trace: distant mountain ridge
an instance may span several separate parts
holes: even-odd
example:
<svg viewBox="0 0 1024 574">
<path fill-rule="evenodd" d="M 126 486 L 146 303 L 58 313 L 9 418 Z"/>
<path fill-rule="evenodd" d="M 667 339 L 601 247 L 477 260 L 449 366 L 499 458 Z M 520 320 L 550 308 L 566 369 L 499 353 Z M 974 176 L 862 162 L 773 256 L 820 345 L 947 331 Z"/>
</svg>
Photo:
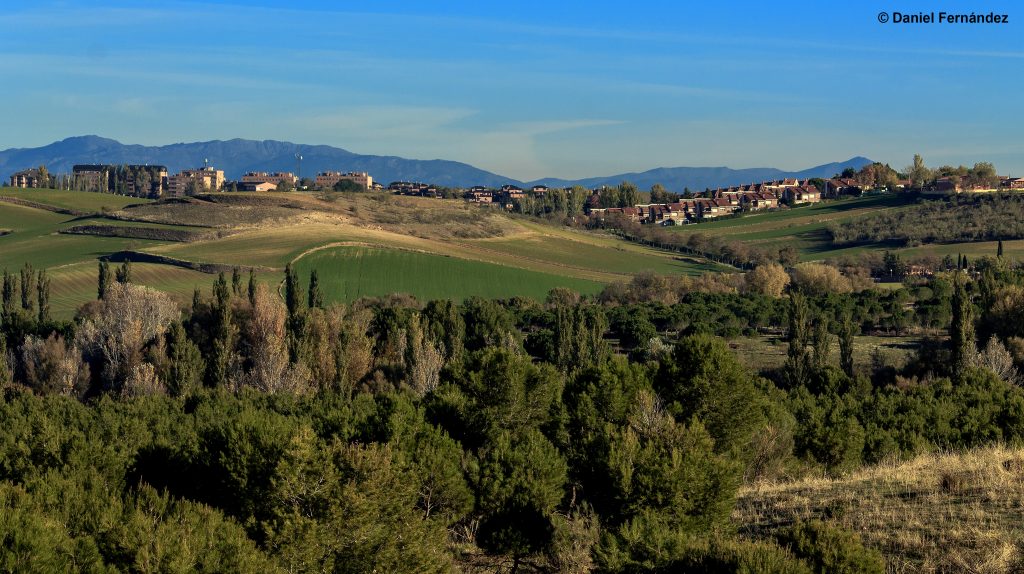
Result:
<svg viewBox="0 0 1024 574">
<path fill-rule="evenodd" d="M 263 141 L 238 139 L 150 146 L 124 144 L 112 139 L 88 135 L 71 137 L 38 148 L 16 148 L 0 151 L 0 173 L 5 179 L 16 171 L 44 164 L 54 173 L 69 172 L 73 165 L 98 163 L 166 165 L 171 172 L 203 165 L 204 158 L 223 171 L 228 179 L 237 179 L 247 171 L 298 171 L 297 153 L 302 155 L 301 169 L 303 176 L 313 176 L 318 172 L 332 170 L 367 172 L 385 185 L 392 181 L 419 181 L 450 187 L 466 187 L 477 185 L 496 187 L 507 184 L 526 186 L 541 184 L 551 186 L 583 185 L 587 187 L 616 185 L 626 179 L 644 190 L 659 182 L 671 191 L 682 191 L 685 186 L 694 191 L 788 177 L 829 177 L 849 166 L 858 169 L 872 160 L 858 156 L 844 162 L 830 163 L 796 172 L 790 172 L 772 168 L 731 169 L 724 167 L 692 167 L 658 168 L 643 172 L 571 180 L 551 178 L 525 182 L 477 168 L 465 163 L 440 159 L 420 160 L 389 156 L 363 155 L 327 145 L 308 145 L 272 140 Z"/>
<path fill-rule="evenodd" d="M 642 172 L 625 173 L 611 176 L 569 180 L 546 178 L 529 183 L 533 185 L 539 184 L 555 187 L 578 185 L 590 188 L 617 185 L 623 181 L 628 181 L 636 185 L 642 190 L 646 190 L 656 183 L 660 183 L 670 191 L 681 191 L 687 187 L 692 191 L 702 191 L 706 189 L 761 182 L 786 178 L 829 178 L 849 167 L 857 169 L 874 162 L 866 157 L 858 156 L 842 162 L 835 162 L 821 165 L 798 171 L 786 171 L 775 168 L 757 168 L 733 169 L 726 167 L 691 167 L 657 168 Z"/>
</svg>

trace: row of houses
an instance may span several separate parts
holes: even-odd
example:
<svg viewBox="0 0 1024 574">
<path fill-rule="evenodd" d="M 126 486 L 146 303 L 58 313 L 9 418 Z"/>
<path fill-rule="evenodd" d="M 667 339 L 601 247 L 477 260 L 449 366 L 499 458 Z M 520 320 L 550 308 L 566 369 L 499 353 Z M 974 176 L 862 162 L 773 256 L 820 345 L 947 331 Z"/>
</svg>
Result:
<svg viewBox="0 0 1024 574">
<path fill-rule="evenodd" d="M 536 185 L 527 190 L 514 185 L 508 184 L 496 189 L 483 186 L 474 186 L 466 190 L 463 197 L 469 202 L 478 203 L 493 203 L 508 204 L 513 201 L 526 197 L 528 193 L 537 196 L 542 196 L 549 191 L 549 187 L 544 185 Z"/>
<path fill-rule="evenodd" d="M 387 189 L 392 192 L 399 195 L 439 198 L 444 196 L 442 191 L 435 186 L 430 184 L 419 182 L 400 181 L 390 182 Z"/>
<path fill-rule="evenodd" d="M 1024 190 L 1024 178 L 1015 178 L 1007 176 L 999 177 L 997 185 L 972 182 L 965 176 L 948 176 L 937 178 L 934 182 L 922 190 L 922 194 L 933 196 L 942 196 L 960 193 L 977 193 L 994 192 L 1008 190 Z"/>
<path fill-rule="evenodd" d="M 167 167 L 158 165 L 132 165 L 83 164 L 74 166 L 67 186 L 71 189 L 114 193 L 143 197 L 183 196 L 197 190 L 220 191 L 229 188 L 241 191 L 275 191 L 286 181 L 290 190 L 299 184 L 299 177 L 289 172 L 249 172 L 243 175 L 239 181 L 230 182 L 226 180 L 224 171 L 208 165 L 199 168 L 185 169 L 174 175 L 169 175 Z M 349 181 L 364 189 L 381 188 L 367 172 L 345 172 L 328 171 L 317 174 L 315 181 L 318 188 L 331 189 L 341 181 Z M 36 188 L 51 185 L 50 176 L 37 167 L 13 173 L 10 177 L 10 186 L 20 188 Z"/>
<path fill-rule="evenodd" d="M 698 194 L 691 198 L 681 198 L 675 202 L 660 204 L 648 204 L 617 208 L 590 208 L 590 215 L 594 218 L 620 217 L 642 223 L 673 225 L 711 219 L 743 211 L 754 211 L 778 208 L 781 202 L 793 205 L 821 202 L 822 194 L 816 186 L 793 179 L 787 179 L 711 190 Z"/>
</svg>

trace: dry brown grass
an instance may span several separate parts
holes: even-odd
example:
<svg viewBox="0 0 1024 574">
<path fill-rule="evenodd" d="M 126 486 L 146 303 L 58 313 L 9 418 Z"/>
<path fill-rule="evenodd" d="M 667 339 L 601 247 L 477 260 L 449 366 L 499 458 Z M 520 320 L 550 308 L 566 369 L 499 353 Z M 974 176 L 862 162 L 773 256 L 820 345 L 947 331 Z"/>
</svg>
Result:
<svg viewBox="0 0 1024 574">
<path fill-rule="evenodd" d="M 865 543 L 881 550 L 887 557 L 889 573 L 944 572 L 1003 573 L 1024 571 L 1024 449 L 997 446 L 960 453 L 922 455 L 910 461 L 872 466 L 841 478 L 809 478 L 794 482 L 751 485 L 741 491 L 733 517 L 741 532 L 751 537 L 765 537 L 778 528 L 800 520 L 819 518 L 833 521 L 860 534 Z"/>
<path fill-rule="evenodd" d="M 362 193 L 338 194 L 329 201 L 307 193 L 218 193 L 130 207 L 114 212 L 115 217 L 154 223 L 200 225 L 222 228 L 248 229 L 310 223 L 347 223 L 427 239 L 473 239 L 498 237 L 520 229 L 499 211 L 482 209 L 462 201 L 404 197 L 381 193 Z"/>
</svg>

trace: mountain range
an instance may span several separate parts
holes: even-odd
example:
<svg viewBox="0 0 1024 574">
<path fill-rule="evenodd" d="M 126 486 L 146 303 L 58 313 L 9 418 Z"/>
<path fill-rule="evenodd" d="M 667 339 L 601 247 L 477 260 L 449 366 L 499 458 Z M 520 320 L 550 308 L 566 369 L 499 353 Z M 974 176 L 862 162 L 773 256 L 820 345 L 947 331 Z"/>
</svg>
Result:
<svg viewBox="0 0 1024 574">
<path fill-rule="evenodd" d="M 0 174 L 5 178 L 18 170 L 44 165 L 53 173 L 68 173 L 74 164 L 154 164 L 167 166 L 171 173 L 203 165 L 204 160 L 224 171 L 227 179 L 236 179 L 248 171 L 301 171 L 296 154 L 302 155 L 301 175 L 310 176 L 322 171 L 347 171 L 368 172 L 375 180 L 386 184 L 392 181 L 418 181 L 450 187 L 466 187 L 477 185 L 496 187 L 507 184 L 526 186 L 540 184 L 556 187 L 582 185 L 590 188 L 630 181 L 643 190 L 658 182 L 671 191 L 698 190 L 784 178 L 830 177 L 848 167 L 858 169 L 872 160 L 858 156 L 845 161 L 826 164 L 795 172 L 771 168 L 732 169 L 725 167 L 677 167 L 572 180 L 553 178 L 523 181 L 486 171 L 465 163 L 446 160 L 419 160 L 390 156 L 364 155 L 325 145 L 309 145 L 271 140 L 264 141 L 237 139 L 152 146 L 124 144 L 112 139 L 88 135 L 71 137 L 38 148 L 16 148 L 0 151 Z"/>
</svg>

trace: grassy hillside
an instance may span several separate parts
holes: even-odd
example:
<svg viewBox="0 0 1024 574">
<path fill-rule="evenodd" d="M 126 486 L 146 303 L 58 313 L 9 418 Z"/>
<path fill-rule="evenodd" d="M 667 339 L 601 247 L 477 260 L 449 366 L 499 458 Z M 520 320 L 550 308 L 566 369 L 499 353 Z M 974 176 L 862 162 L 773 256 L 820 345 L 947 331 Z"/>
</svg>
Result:
<svg viewBox="0 0 1024 574">
<path fill-rule="evenodd" d="M 888 194 L 825 202 L 820 204 L 767 213 L 751 213 L 739 217 L 699 224 L 665 228 L 681 234 L 700 233 L 748 243 L 752 245 L 777 249 L 786 246 L 797 248 L 803 261 L 819 260 L 859 254 L 871 250 L 889 250 L 907 257 L 933 256 L 939 258 L 948 255 L 964 254 L 974 259 L 984 256 L 995 256 L 997 248 L 996 241 L 959 242 L 903 247 L 901 243 L 882 243 L 845 246 L 833 245 L 828 229 L 830 225 L 860 220 L 878 214 L 906 214 L 915 209 L 918 201 L 896 194 Z M 1006 240 L 1004 244 L 1004 255 L 1011 260 L 1024 260 L 1024 240 Z"/>
<path fill-rule="evenodd" d="M 60 317 L 70 317 L 84 301 L 95 298 L 97 286 L 97 264 L 91 260 L 51 270 L 51 304 L 54 315 Z M 173 266 L 143 263 L 135 263 L 132 267 L 132 279 L 134 283 L 156 288 L 168 293 L 180 303 L 185 304 L 190 301 L 194 289 L 198 287 L 208 294 L 213 278 L 208 274 Z"/>
<path fill-rule="evenodd" d="M 836 522 L 858 533 L 867 544 L 880 549 L 886 554 L 890 572 L 968 572 L 1007 573 L 1024 571 L 1024 522 L 1020 519 L 1024 504 L 1024 448 L 994 447 L 965 453 L 923 455 L 904 463 L 870 467 L 838 479 L 810 479 L 794 482 L 746 487 L 741 491 L 733 519 L 742 533 L 754 537 L 762 537 L 797 520 L 819 518 Z"/>
<path fill-rule="evenodd" d="M 421 300 L 440 299 L 460 299 L 475 295 L 487 298 L 503 298 L 518 295 L 542 300 L 553 287 L 565 287 L 584 293 L 596 293 L 603 285 L 596 282 L 469 260 L 411 251 L 358 246 L 346 246 L 318 250 L 299 259 L 296 266 L 302 277 L 307 276 L 312 269 L 317 269 L 325 297 L 329 301 L 350 301 L 365 296 L 382 296 L 391 293 L 410 293 Z"/>
<path fill-rule="evenodd" d="M 191 262 L 257 267 L 267 281 L 279 281 L 288 262 L 298 261 L 303 269 L 345 261 L 358 261 L 359 272 L 320 270 L 325 292 L 339 300 L 403 291 L 422 297 L 513 296 L 543 297 L 553 286 L 565 286 L 591 294 L 612 281 L 627 281 L 635 273 L 688 274 L 730 270 L 704 260 L 637 245 L 606 234 L 571 230 L 456 201 L 396 197 L 385 194 L 349 194 L 321 198 L 308 194 L 217 194 L 177 201 L 153 202 L 101 194 L 47 190 L 7 190 L 0 193 L 32 202 L 29 206 L 0 201 L 0 230 L 11 232 L 0 237 L 0 266 L 14 270 L 29 261 L 37 268 L 47 268 L 54 278 L 53 313 L 67 318 L 80 303 L 95 297 L 95 263 L 100 257 L 122 250 L 141 251 Z M 196 284 L 207 288 L 214 277 L 185 269 L 146 264 L 141 267 L 136 280 L 186 298 Z M 168 231 L 197 231 L 194 241 L 182 242 L 182 233 L 140 234 L 153 240 L 60 233 L 81 226 L 137 228 Z M 48 211 L 45 206 L 96 215 L 75 216 Z M 413 273 L 392 273 L 392 269 L 414 269 Z"/>
<path fill-rule="evenodd" d="M 11 230 L 10 234 L 0 237 L 0 268 L 17 268 L 29 261 L 37 268 L 52 268 L 89 260 L 94 261 L 99 257 L 119 250 L 152 246 L 156 242 L 106 237 L 61 235 L 59 231 L 79 224 L 74 217 L 34 208 L 0 202 L 0 229 Z"/>
<path fill-rule="evenodd" d="M 825 202 L 815 205 L 767 213 L 752 213 L 724 220 L 669 228 L 683 234 L 700 233 L 777 248 L 789 245 L 798 248 L 803 260 L 817 260 L 867 250 L 870 246 L 838 248 L 832 245 L 827 230 L 828 225 L 890 210 L 899 210 L 911 205 L 902 195 L 889 194 Z"/>
<path fill-rule="evenodd" d="M 0 190 L 0 197 L 10 197 L 52 206 L 58 208 L 89 212 L 111 211 L 123 208 L 128 205 L 148 203 L 152 200 L 102 193 L 41 189 L 26 189 L 3 187 Z"/>
</svg>

